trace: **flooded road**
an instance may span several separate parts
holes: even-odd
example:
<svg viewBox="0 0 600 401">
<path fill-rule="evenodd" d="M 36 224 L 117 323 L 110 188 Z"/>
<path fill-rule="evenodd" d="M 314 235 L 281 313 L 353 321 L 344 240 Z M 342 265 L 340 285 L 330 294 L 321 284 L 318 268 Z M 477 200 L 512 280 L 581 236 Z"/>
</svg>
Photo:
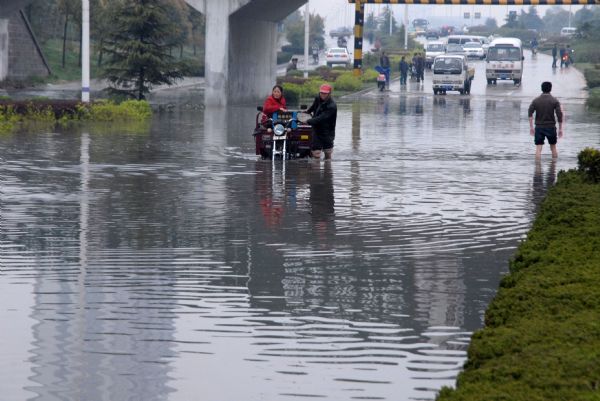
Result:
<svg viewBox="0 0 600 401">
<path fill-rule="evenodd" d="M 568 95 L 564 106 L 568 119 L 555 163 L 546 148 L 541 163 L 536 163 L 526 115 L 529 96 L 486 95 L 486 87 L 470 96 L 436 96 L 413 85 L 406 93 L 367 94 L 360 100 L 340 100 L 334 162 L 289 161 L 285 167 L 256 159 L 251 135 L 255 113 L 251 106 L 158 114 L 149 133 L 132 133 L 118 127 L 102 130 L 83 128 L 51 133 L 19 133 L 0 136 L 0 171 L 2 182 L 0 252 L 0 386 L 3 400 L 246 400 L 361 399 L 398 400 L 433 399 L 440 386 L 452 385 L 464 361 L 471 333 L 483 326 L 483 314 L 508 266 L 508 261 L 529 228 L 538 205 L 559 170 L 576 167 L 576 155 L 584 146 L 600 146 L 600 115 L 587 112 L 580 97 Z"/>
</svg>

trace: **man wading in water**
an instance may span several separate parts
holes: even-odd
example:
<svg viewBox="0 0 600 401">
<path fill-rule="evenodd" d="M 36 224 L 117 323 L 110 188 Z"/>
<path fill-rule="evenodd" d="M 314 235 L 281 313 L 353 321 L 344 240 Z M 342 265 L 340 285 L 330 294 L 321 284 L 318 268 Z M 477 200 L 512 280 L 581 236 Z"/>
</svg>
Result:
<svg viewBox="0 0 600 401">
<path fill-rule="evenodd" d="M 546 137 L 550 146 L 553 158 L 558 158 L 558 153 L 556 148 L 557 140 L 563 137 L 563 114 L 560 103 L 557 99 L 550 94 L 552 87 L 552 82 L 544 82 L 541 84 L 542 94 L 533 100 L 528 110 L 528 114 L 530 126 L 530 133 L 534 138 L 534 142 L 536 146 L 536 158 L 540 158 L 545 139 Z M 557 137 L 556 123 L 557 119 L 559 124 L 558 134 L 558 139 Z M 534 127 L 534 112 L 535 114 L 535 130 Z"/>
</svg>

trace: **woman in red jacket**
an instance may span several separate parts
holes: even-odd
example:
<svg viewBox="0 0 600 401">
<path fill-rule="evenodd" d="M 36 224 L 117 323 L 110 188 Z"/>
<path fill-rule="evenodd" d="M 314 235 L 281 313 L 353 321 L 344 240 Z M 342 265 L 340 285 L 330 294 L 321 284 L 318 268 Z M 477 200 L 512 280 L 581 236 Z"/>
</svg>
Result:
<svg viewBox="0 0 600 401">
<path fill-rule="evenodd" d="M 280 111 L 287 111 L 285 98 L 283 96 L 283 89 L 280 85 L 275 85 L 272 90 L 272 94 L 265 100 L 263 107 L 263 112 L 268 118 L 272 117 L 273 113 Z"/>
</svg>

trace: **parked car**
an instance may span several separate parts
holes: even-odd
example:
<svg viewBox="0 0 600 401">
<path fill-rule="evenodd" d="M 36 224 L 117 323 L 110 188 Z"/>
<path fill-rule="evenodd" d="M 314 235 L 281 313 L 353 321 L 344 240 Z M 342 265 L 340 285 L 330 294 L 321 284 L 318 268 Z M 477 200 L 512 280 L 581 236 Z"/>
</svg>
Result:
<svg viewBox="0 0 600 401">
<path fill-rule="evenodd" d="M 463 49 L 464 53 L 467 57 L 470 57 L 482 59 L 485 58 L 485 52 L 481 43 L 477 42 L 468 42 L 463 45 Z"/>
<path fill-rule="evenodd" d="M 327 51 L 326 56 L 326 63 L 328 67 L 332 67 L 334 65 L 338 64 L 342 64 L 347 67 L 351 67 L 351 57 L 347 49 L 348 48 L 335 47 L 337 48 L 331 48 Z"/>
</svg>

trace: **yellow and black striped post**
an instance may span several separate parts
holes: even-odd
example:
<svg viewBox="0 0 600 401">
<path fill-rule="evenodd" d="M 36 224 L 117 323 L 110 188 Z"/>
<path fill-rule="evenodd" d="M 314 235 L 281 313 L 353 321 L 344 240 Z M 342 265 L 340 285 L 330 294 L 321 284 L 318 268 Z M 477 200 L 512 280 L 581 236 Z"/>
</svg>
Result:
<svg viewBox="0 0 600 401">
<path fill-rule="evenodd" d="M 355 0 L 355 16 L 354 39 L 354 76 L 360 76 L 362 72 L 362 62 L 363 40 L 364 16 L 364 3 L 360 0 Z"/>
<path fill-rule="evenodd" d="M 600 5 L 600 0 L 347 0 L 351 3 L 374 4 L 412 4 L 435 5 L 504 5 L 502 6 L 511 5 L 583 5 Z"/>
<path fill-rule="evenodd" d="M 362 68 L 362 53 L 364 18 L 364 4 L 412 4 L 435 5 L 526 5 L 600 5 L 600 0 L 348 0 L 348 3 L 355 3 L 355 21 L 354 34 L 355 38 L 354 55 L 354 76 L 360 76 Z"/>
</svg>

